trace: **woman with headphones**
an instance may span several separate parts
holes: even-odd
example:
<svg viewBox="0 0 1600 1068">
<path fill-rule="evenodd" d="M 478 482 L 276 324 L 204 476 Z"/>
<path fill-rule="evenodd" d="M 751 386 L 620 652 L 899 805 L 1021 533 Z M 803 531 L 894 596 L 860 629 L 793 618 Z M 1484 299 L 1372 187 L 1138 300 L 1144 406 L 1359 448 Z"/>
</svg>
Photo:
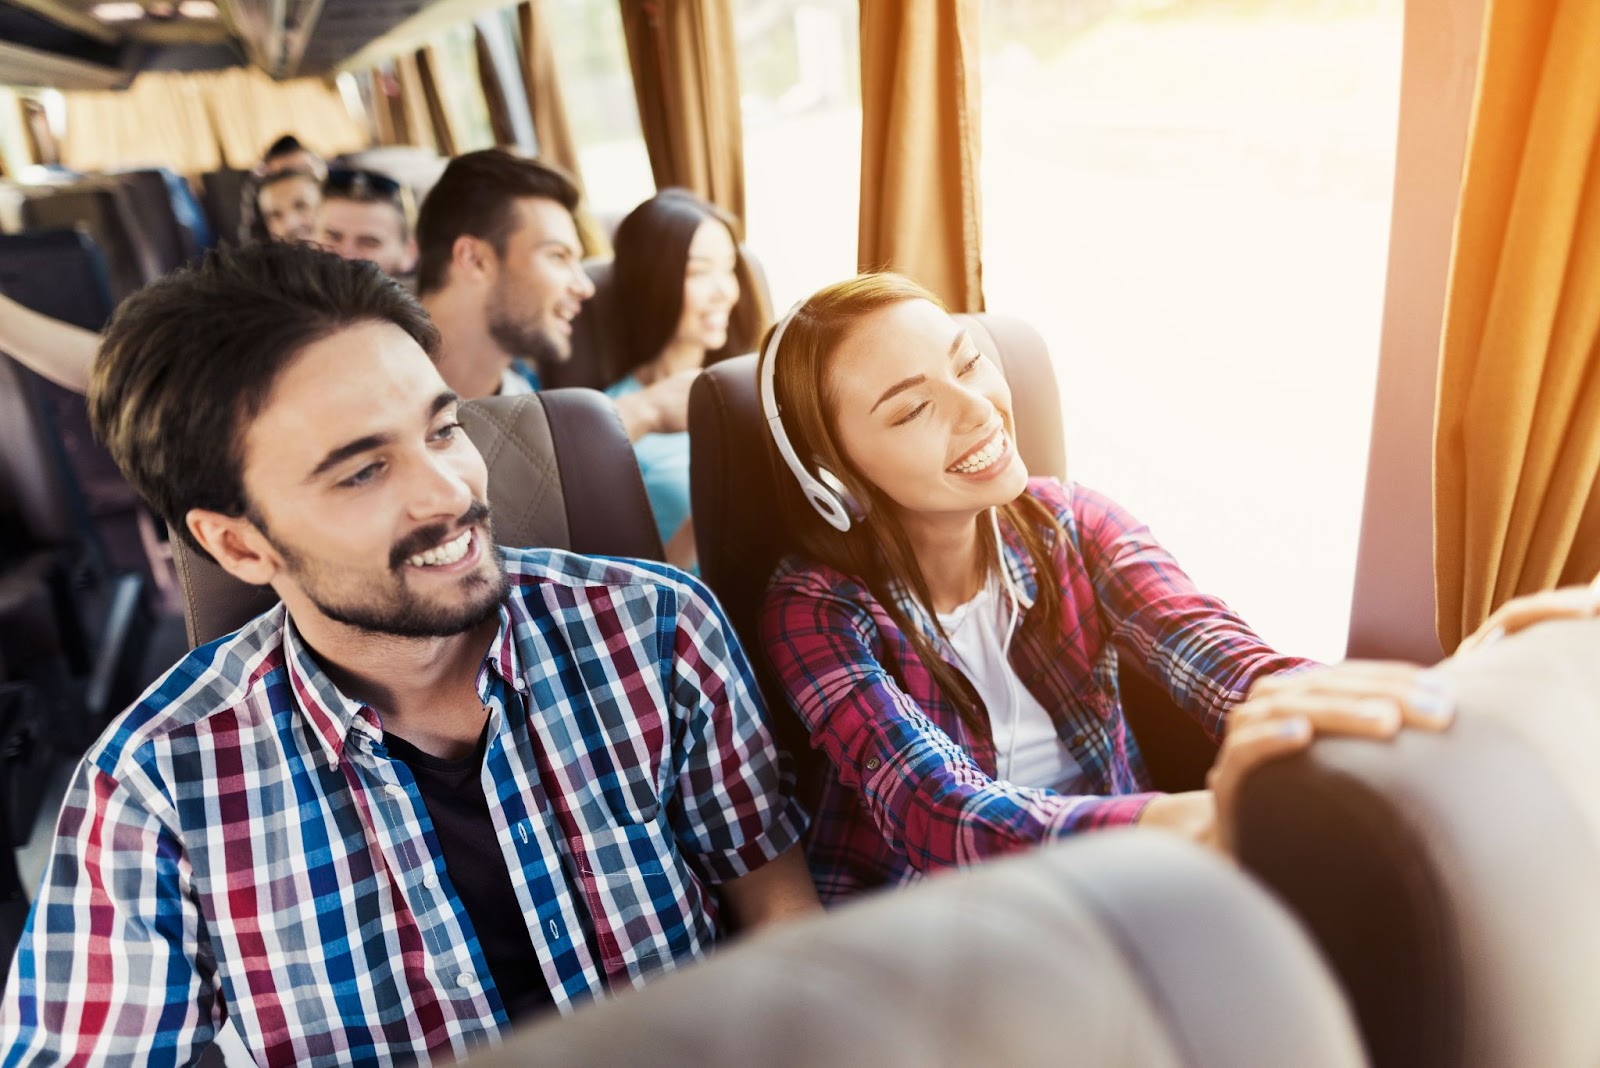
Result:
<svg viewBox="0 0 1600 1068">
<path fill-rule="evenodd" d="M 790 701 L 828 761 L 807 852 L 820 893 L 827 902 L 1093 828 L 1141 823 L 1212 842 L 1238 776 L 1263 759 L 1305 746 L 1316 731 L 1388 737 L 1406 723 L 1436 727 L 1448 721 L 1449 702 L 1420 670 L 1396 665 L 1359 665 L 1301 674 L 1312 662 L 1274 652 L 1220 600 L 1201 593 L 1146 528 L 1109 499 L 1080 485 L 1030 476 L 1016 450 L 1010 393 L 1004 375 L 930 293 L 901 276 L 875 273 L 830 286 L 798 305 L 768 334 L 759 369 L 761 401 L 776 453 L 780 507 L 803 552 L 782 562 L 768 589 L 761 620 L 762 643 Z M 1205 792 L 1154 794 L 1119 703 L 1117 659 L 1130 658 L 1224 745 Z"/>
</svg>

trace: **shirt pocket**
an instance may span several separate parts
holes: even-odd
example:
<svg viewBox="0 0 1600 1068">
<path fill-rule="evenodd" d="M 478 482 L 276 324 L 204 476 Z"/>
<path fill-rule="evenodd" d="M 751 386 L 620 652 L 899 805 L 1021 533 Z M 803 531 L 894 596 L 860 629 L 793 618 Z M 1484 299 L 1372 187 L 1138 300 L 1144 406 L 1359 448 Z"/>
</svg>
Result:
<svg viewBox="0 0 1600 1068">
<path fill-rule="evenodd" d="M 590 915 L 596 948 L 610 988 L 638 985 L 652 974 L 703 952 L 703 940 L 692 923 L 702 911 L 699 888 L 680 860 L 668 828 L 658 822 L 604 827 L 583 835 L 577 875 Z"/>
</svg>

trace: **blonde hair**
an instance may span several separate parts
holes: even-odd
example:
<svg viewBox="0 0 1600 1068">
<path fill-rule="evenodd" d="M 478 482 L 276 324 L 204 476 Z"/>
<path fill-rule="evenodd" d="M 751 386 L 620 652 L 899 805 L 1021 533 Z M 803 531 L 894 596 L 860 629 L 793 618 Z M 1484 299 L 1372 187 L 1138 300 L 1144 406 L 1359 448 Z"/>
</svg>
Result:
<svg viewBox="0 0 1600 1068">
<path fill-rule="evenodd" d="M 776 352 L 769 351 L 770 331 L 762 346 L 762 360 L 774 360 L 774 390 L 786 432 L 798 456 L 812 468 L 825 467 L 840 478 L 867 516 L 844 533 L 833 528 L 813 509 L 775 447 L 768 442 L 778 487 L 779 512 L 806 555 L 819 563 L 862 580 L 904 634 L 970 732 L 992 743 L 992 733 L 969 681 L 943 659 L 890 595 L 890 583 L 898 579 L 916 598 L 942 634 L 923 573 L 891 497 L 860 474 L 839 445 L 834 415 L 836 395 L 830 360 L 862 319 L 884 307 L 920 299 L 948 311 L 936 296 L 909 278 L 888 272 L 863 274 L 819 290 L 793 313 Z M 1064 544 L 1060 524 L 1048 508 L 1026 493 L 999 508 L 1001 518 L 1018 533 L 1040 577 L 1034 609 L 1043 611 L 1042 625 L 1051 630 L 1060 626 L 1061 598 L 1051 546 Z M 981 545 L 992 560 L 997 550 L 990 528 L 981 515 L 974 519 Z"/>
</svg>

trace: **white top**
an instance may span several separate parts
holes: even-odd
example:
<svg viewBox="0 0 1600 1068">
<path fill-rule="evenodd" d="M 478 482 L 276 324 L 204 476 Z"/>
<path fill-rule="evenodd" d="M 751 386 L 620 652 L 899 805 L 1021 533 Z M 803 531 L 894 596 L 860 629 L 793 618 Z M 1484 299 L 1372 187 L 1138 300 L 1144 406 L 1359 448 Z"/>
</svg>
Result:
<svg viewBox="0 0 1600 1068">
<path fill-rule="evenodd" d="M 513 368 L 508 366 L 502 373 L 500 386 L 497 392 L 498 396 L 511 396 L 532 394 L 534 390 L 527 380 Z"/>
<path fill-rule="evenodd" d="M 998 579 L 993 577 L 973 599 L 938 617 L 958 657 L 960 666 L 988 711 L 999 767 L 998 778 L 1019 786 L 1049 789 L 1065 793 L 1081 792 L 1082 769 L 1064 745 L 1049 714 L 1026 687 L 1004 653 L 1005 630 L 1011 619 L 1011 600 L 1001 591 Z M 1012 748 L 1015 731 L 1014 746 L 1009 770 L 1005 766 L 1007 750 Z"/>
</svg>

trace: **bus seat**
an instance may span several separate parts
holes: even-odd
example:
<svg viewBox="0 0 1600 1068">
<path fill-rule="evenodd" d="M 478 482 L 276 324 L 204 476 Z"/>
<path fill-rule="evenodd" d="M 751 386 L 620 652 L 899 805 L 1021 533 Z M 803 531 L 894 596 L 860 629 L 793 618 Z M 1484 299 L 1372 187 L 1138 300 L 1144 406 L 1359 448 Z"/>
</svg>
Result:
<svg viewBox="0 0 1600 1068">
<path fill-rule="evenodd" d="M 226 169 L 201 174 L 202 205 L 217 243 L 227 245 L 237 244 L 241 218 L 243 187 L 249 175 L 249 171 Z"/>
<path fill-rule="evenodd" d="M 486 460 L 496 541 L 507 546 L 548 546 L 582 553 L 661 560 L 664 556 L 632 448 L 612 404 L 592 390 L 552 390 L 530 395 L 486 398 L 461 406 L 461 423 Z M 184 598 L 186 627 L 191 645 L 199 645 L 231 632 L 276 603 L 271 589 L 241 583 L 174 534 L 171 539 Z"/>
<path fill-rule="evenodd" d="M 1235 829 L 1240 861 L 1302 919 L 1349 995 L 1375 1068 L 1512 1068 L 1600 1063 L 1600 1036 L 1593 1005 L 1600 984 L 1600 620 L 1543 625 L 1446 664 L 1443 669 L 1457 696 L 1457 721 L 1442 735 L 1409 730 L 1387 745 L 1337 738 L 1317 740 L 1305 755 L 1262 766 L 1241 787 Z"/>
<path fill-rule="evenodd" d="M 758 357 L 750 354 L 710 366 L 695 383 L 690 399 L 691 499 L 701 574 L 716 593 L 748 649 L 759 648 L 757 619 L 765 587 L 779 559 L 796 548 L 778 514 L 766 428 L 760 414 L 755 375 Z M 1067 477 L 1059 392 L 1046 344 L 1034 328 L 1017 319 L 993 314 L 956 315 L 972 332 L 976 343 L 1002 366 L 1012 390 L 1018 451 L 1032 474 Z M 1120 674 L 1124 709 L 1155 783 L 1168 790 L 1201 788 L 1216 748 L 1197 725 L 1175 707 L 1165 693 L 1124 660 Z M 813 757 L 795 716 L 774 716 L 779 732 L 804 771 Z M 764 656 L 754 656 L 770 707 L 785 708 L 786 702 L 769 675 Z"/>
<path fill-rule="evenodd" d="M 24 225 L 28 231 L 84 228 L 105 257 L 113 302 L 118 302 L 159 275 L 153 260 L 133 238 L 134 214 L 125 189 L 114 184 L 86 182 L 64 187 L 30 189 L 22 211 Z"/>
<path fill-rule="evenodd" d="M 1365 1063 L 1348 1009 L 1316 951 L 1279 905 L 1227 862 L 1174 837 L 1137 831 L 1111 831 L 860 901 L 807 921 L 781 925 L 720 949 L 711 960 L 660 978 L 641 990 L 537 1023 L 468 1063 L 473 1068 L 534 1064 L 550 1068 L 597 1064 L 662 1068 L 836 1065 L 925 1066 L 1085 1064 L 1154 1068 L 1354 1068 Z"/>
<path fill-rule="evenodd" d="M 582 387 L 603 389 L 621 377 L 622 323 L 628 311 L 617 306 L 618 299 L 612 280 L 612 261 L 608 258 L 585 260 L 584 266 L 595 286 L 595 293 L 583 306 L 573 323 L 570 356 L 567 360 L 542 362 L 539 367 L 540 380 L 548 387 Z M 753 351 L 760 341 L 754 319 L 736 314 L 730 321 L 728 340 L 721 353 L 736 355 Z M 741 245 L 740 251 L 747 268 L 740 286 L 758 294 L 764 307 L 770 307 L 771 302 L 764 269 L 748 247 Z M 740 307 L 750 307 L 742 298 Z"/>
<path fill-rule="evenodd" d="M 136 214 L 137 224 L 133 230 L 133 240 L 144 248 L 145 257 L 160 277 L 195 259 L 199 251 L 196 239 L 181 226 L 171 190 L 160 171 L 149 169 L 123 172 L 111 176 L 126 192 Z"/>
</svg>

